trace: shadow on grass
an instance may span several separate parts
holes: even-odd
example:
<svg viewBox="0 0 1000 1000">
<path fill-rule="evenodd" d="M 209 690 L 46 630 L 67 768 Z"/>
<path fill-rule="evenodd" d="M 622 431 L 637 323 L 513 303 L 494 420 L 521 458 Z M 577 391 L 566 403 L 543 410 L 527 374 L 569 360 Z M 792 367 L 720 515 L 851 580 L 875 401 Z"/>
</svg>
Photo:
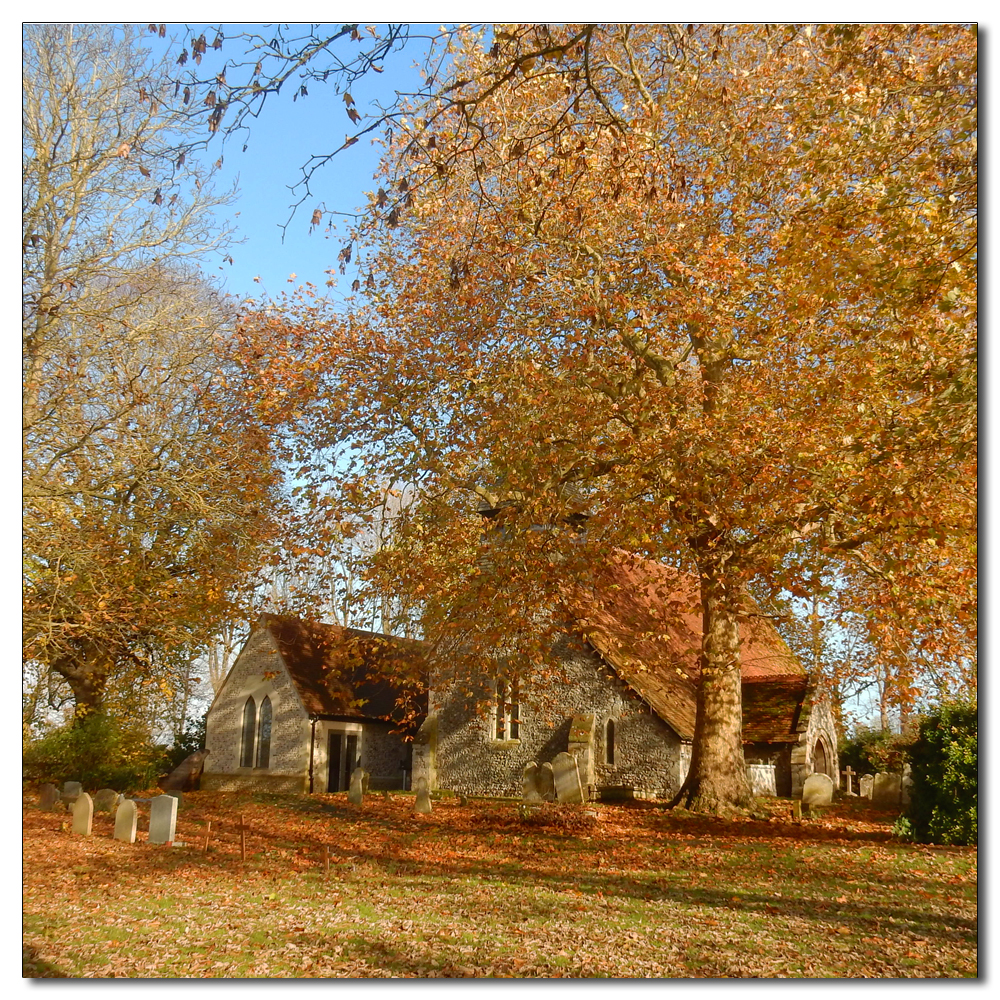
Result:
<svg viewBox="0 0 1000 1000">
<path fill-rule="evenodd" d="M 37 949 L 30 945 L 22 945 L 22 978 L 70 978 L 64 971 L 38 958 Z"/>
</svg>

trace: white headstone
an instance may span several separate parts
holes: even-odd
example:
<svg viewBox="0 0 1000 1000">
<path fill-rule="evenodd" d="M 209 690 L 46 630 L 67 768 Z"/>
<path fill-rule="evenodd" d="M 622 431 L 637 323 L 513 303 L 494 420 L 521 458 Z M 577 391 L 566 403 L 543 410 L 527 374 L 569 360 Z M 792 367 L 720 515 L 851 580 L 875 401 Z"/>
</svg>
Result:
<svg viewBox="0 0 1000 1000">
<path fill-rule="evenodd" d="M 55 786 L 50 783 L 45 783 L 40 787 L 38 805 L 43 811 L 53 811 L 61 801 L 61 796 L 59 791 Z"/>
<path fill-rule="evenodd" d="M 576 758 L 566 752 L 562 752 L 555 757 L 552 765 L 556 796 L 560 803 L 578 803 L 582 804 L 584 800 L 583 791 Z"/>
<path fill-rule="evenodd" d="M 351 804 L 359 806 L 363 805 L 363 800 L 366 781 L 366 772 L 360 767 L 356 767 L 352 773 L 350 779 L 350 786 L 348 792 L 348 800 Z"/>
<path fill-rule="evenodd" d="M 861 797 L 871 800 L 873 791 L 874 775 L 867 773 L 861 776 L 859 783 L 859 793 Z"/>
<path fill-rule="evenodd" d="M 74 802 L 72 812 L 72 832 L 86 836 L 90 836 L 92 832 L 93 810 L 93 801 L 89 794 L 81 792 Z"/>
<path fill-rule="evenodd" d="M 172 796 L 177 800 L 178 810 L 182 809 L 184 806 L 184 796 L 182 791 L 178 790 L 167 790 L 164 794 Z"/>
<path fill-rule="evenodd" d="M 432 812 L 432 807 L 426 778 L 422 776 L 417 779 L 415 785 L 416 795 L 415 808 L 415 812 L 423 814 L 428 814 Z"/>
<path fill-rule="evenodd" d="M 175 838 L 178 800 L 171 795 L 163 794 L 152 799 L 150 809 L 149 843 L 161 844 L 172 843 Z"/>
<path fill-rule="evenodd" d="M 138 813 L 135 802 L 123 799 L 118 806 L 115 816 L 114 839 L 126 842 L 130 844 L 134 843 L 136 838 Z"/>
<path fill-rule="evenodd" d="M 831 804 L 833 796 L 834 786 L 833 780 L 827 775 L 822 773 L 814 773 L 807 777 L 803 785 L 802 804 L 808 806 L 823 806 Z"/>
<path fill-rule="evenodd" d="M 904 766 L 901 783 L 901 803 L 904 805 L 909 805 L 911 801 L 912 789 L 914 784 L 911 771 L 910 764 Z"/>
<path fill-rule="evenodd" d="M 538 767 L 536 763 L 532 762 L 524 767 L 522 782 L 522 800 L 525 802 L 541 802 L 542 798 L 539 792 L 537 779 Z"/>
</svg>

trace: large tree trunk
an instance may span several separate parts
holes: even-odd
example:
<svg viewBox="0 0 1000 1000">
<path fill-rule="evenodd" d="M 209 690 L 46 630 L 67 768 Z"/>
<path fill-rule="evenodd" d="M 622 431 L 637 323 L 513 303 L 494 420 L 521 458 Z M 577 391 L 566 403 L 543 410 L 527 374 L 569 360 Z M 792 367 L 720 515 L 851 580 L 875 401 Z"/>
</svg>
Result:
<svg viewBox="0 0 1000 1000">
<path fill-rule="evenodd" d="M 76 654 L 63 656 L 53 664 L 53 669 L 67 680 L 73 693 L 75 705 L 74 721 L 78 724 L 92 714 L 100 713 L 103 709 L 103 700 L 109 672 L 109 658 L 90 643 Z"/>
<path fill-rule="evenodd" d="M 753 797 L 746 775 L 742 743 L 742 697 L 740 648 L 737 618 L 738 594 L 727 582 L 723 560 L 714 558 L 699 566 L 703 619 L 701 670 L 692 758 L 687 778 L 671 805 L 680 805 L 695 811 L 721 815 L 751 806 Z"/>
</svg>

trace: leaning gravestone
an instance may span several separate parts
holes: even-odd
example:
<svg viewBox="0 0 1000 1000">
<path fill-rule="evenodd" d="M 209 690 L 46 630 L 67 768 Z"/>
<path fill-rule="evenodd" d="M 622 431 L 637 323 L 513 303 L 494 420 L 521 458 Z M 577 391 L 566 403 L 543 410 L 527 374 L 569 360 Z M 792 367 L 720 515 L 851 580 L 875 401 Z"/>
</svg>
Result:
<svg viewBox="0 0 1000 1000">
<path fill-rule="evenodd" d="M 61 796 L 58 789 L 50 783 L 45 783 L 40 787 L 39 792 L 38 807 L 45 811 L 53 811 L 61 801 Z"/>
<path fill-rule="evenodd" d="M 72 832 L 89 837 L 92 833 L 93 811 L 93 801 L 88 793 L 80 793 L 73 805 L 72 816 Z"/>
<path fill-rule="evenodd" d="M 205 759 L 210 751 L 202 750 L 187 756 L 163 781 L 161 786 L 164 791 L 191 791 L 197 788 L 204 767 Z"/>
<path fill-rule="evenodd" d="M 426 779 L 425 777 L 418 778 L 415 787 L 416 791 L 415 812 L 423 814 L 428 814 L 432 812 L 432 807 Z"/>
<path fill-rule="evenodd" d="M 177 811 L 178 803 L 176 798 L 165 793 L 152 799 L 150 809 L 149 842 L 157 844 L 172 843 L 175 839 Z"/>
<path fill-rule="evenodd" d="M 879 772 L 874 779 L 872 799 L 876 805 L 894 806 L 899 805 L 901 800 L 901 775 L 883 772 Z"/>
<path fill-rule="evenodd" d="M 525 802 L 541 802 L 542 798 L 539 792 L 537 776 L 538 774 L 538 767 L 536 763 L 532 762 L 524 767 L 522 782 L 522 800 Z"/>
<path fill-rule="evenodd" d="M 859 783 L 859 793 L 862 798 L 872 799 L 873 791 L 874 777 L 871 773 L 867 773 L 861 776 Z"/>
<path fill-rule="evenodd" d="M 834 785 L 833 781 L 828 775 L 821 773 L 815 773 L 808 776 L 803 784 L 802 802 L 804 806 L 823 806 L 830 805 L 833 797 Z"/>
<path fill-rule="evenodd" d="M 356 767 L 351 775 L 347 799 L 353 805 L 361 806 L 363 802 L 367 774 L 361 767 Z"/>
<path fill-rule="evenodd" d="M 83 790 L 81 782 L 76 781 L 65 781 L 62 792 L 62 801 L 66 802 L 68 807 L 72 807 Z"/>
<path fill-rule="evenodd" d="M 561 803 L 584 803 L 583 790 L 576 758 L 566 752 L 562 752 L 555 757 L 553 764 L 553 775 L 557 799 Z"/>
<path fill-rule="evenodd" d="M 119 797 L 118 792 L 113 789 L 107 788 L 103 788 L 94 794 L 93 798 L 94 808 L 95 812 L 113 812 L 117 804 Z"/>
<path fill-rule="evenodd" d="M 138 814 L 136 803 L 128 800 L 123 800 L 119 805 L 115 814 L 114 839 L 133 844 L 136 838 Z"/>
<path fill-rule="evenodd" d="M 556 797 L 553 766 L 550 762 L 545 762 L 539 766 L 536 775 L 536 779 L 538 791 L 543 801 L 554 801 Z"/>
</svg>

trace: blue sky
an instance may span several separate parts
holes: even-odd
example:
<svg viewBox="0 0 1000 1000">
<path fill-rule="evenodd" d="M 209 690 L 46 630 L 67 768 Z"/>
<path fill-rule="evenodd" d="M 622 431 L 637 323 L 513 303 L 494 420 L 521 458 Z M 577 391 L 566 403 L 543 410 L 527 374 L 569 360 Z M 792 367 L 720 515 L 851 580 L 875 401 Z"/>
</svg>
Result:
<svg viewBox="0 0 1000 1000">
<path fill-rule="evenodd" d="M 355 276 L 350 270 L 344 278 L 337 271 L 337 255 L 343 244 L 342 233 L 350 220 L 341 220 L 341 233 L 328 231 L 327 222 L 310 233 L 312 210 L 320 205 L 337 212 L 351 212 L 365 202 L 365 192 L 378 188 L 372 181 L 381 149 L 369 136 L 339 154 L 315 176 L 311 185 L 314 196 L 300 207 L 283 234 L 282 230 L 300 193 L 289 190 L 301 177 L 301 167 L 314 155 L 330 153 L 358 130 L 348 118 L 342 96 L 336 92 L 335 83 L 310 83 L 308 96 L 294 101 L 291 80 L 279 95 L 269 99 L 262 115 L 251 123 L 250 133 L 211 139 L 208 158 L 213 161 L 223 154 L 223 166 L 216 183 L 219 190 L 238 182 L 240 194 L 227 213 L 244 241 L 232 250 L 233 263 L 223 262 L 208 267 L 228 291 L 241 297 L 267 293 L 273 297 L 308 281 L 323 288 L 331 268 L 341 284 L 326 291 L 336 300 L 345 294 Z M 390 104 L 395 90 L 413 91 L 421 81 L 415 64 L 425 51 L 418 39 L 385 61 L 385 72 L 371 75 L 350 88 L 357 111 L 363 116 L 373 111 L 372 100 Z M 192 37 L 182 24 L 167 24 L 168 37 L 182 43 Z M 242 53 L 238 39 L 224 44 L 222 53 L 232 60 Z M 210 48 L 200 69 L 223 62 Z M 222 25 L 226 34 L 238 32 L 240 25 Z M 212 37 L 212 30 L 202 25 L 192 26 Z M 163 45 L 150 39 L 151 46 Z"/>
</svg>

